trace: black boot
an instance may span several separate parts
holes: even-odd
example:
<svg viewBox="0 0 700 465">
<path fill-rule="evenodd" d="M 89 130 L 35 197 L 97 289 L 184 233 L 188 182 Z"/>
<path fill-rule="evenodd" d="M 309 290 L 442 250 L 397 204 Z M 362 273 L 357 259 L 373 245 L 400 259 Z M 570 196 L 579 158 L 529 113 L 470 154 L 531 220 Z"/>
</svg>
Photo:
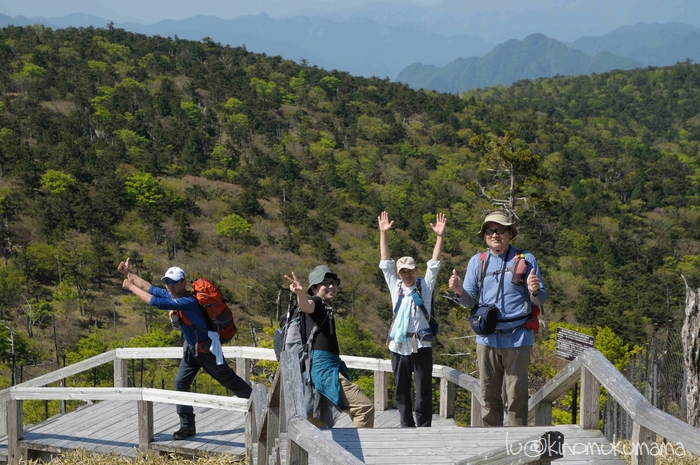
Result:
<svg viewBox="0 0 700 465">
<path fill-rule="evenodd" d="M 173 433 L 173 439 L 176 440 L 182 440 L 195 435 L 196 434 L 196 430 L 195 426 L 181 426 L 179 430 Z"/>
</svg>

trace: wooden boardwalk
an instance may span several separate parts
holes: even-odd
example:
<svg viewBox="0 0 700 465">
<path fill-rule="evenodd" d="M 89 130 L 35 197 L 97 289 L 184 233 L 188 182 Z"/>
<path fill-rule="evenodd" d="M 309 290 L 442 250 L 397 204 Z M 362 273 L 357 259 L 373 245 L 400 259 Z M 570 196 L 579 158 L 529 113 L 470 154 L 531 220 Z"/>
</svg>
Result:
<svg viewBox="0 0 700 465">
<path fill-rule="evenodd" d="M 86 405 L 70 413 L 55 416 L 39 424 L 26 426 L 21 446 L 34 450 L 43 451 L 46 455 L 63 453 L 81 448 L 99 453 L 136 457 L 138 452 L 137 404 L 133 401 L 104 401 Z M 150 445 L 151 450 L 180 454 L 191 457 L 227 453 L 239 458 L 245 457 L 245 413 L 209 408 L 195 407 L 197 435 L 187 440 L 177 441 L 172 440 L 172 433 L 179 428 L 179 419 L 172 404 L 154 403 L 153 409 L 154 425 L 154 441 Z M 0 455 L 7 457 L 7 437 L 0 440 Z"/>
<path fill-rule="evenodd" d="M 138 455 L 137 406 L 135 401 L 102 401 L 83 406 L 67 414 L 54 416 L 39 424 L 26 426 L 21 443 L 22 447 L 45 452 L 44 456 L 72 451 L 80 448 L 98 453 L 134 457 Z M 172 404 L 154 403 L 153 411 L 154 421 L 154 440 L 150 445 L 151 450 L 193 457 L 214 454 L 230 454 L 237 458 L 245 458 L 245 413 L 209 408 L 195 407 L 197 434 L 188 440 L 176 441 L 172 440 L 172 433 L 179 428 L 179 419 Z M 377 415 L 375 421 L 378 428 L 399 427 L 398 410 L 388 410 Z M 344 414 L 339 418 L 336 428 L 351 428 L 351 419 Z M 455 426 L 454 421 L 434 415 L 434 424 L 444 426 Z M 7 437 L 0 439 L 0 461 L 7 458 Z"/>
<path fill-rule="evenodd" d="M 619 455 L 615 455 L 612 444 L 597 430 L 585 430 L 576 425 L 562 425 L 542 427 L 533 426 L 513 428 L 462 427 L 437 424 L 430 428 L 352 429 L 348 428 L 341 429 L 321 430 L 323 434 L 330 438 L 362 462 L 368 464 L 441 464 L 456 463 L 495 450 L 507 450 L 507 445 L 517 441 L 521 441 L 555 430 L 563 433 L 565 438 L 564 457 L 555 463 L 578 464 L 623 464 L 624 462 Z M 510 450 L 514 453 L 520 448 L 513 445 Z M 310 461 L 320 465 L 321 461 Z"/>
<path fill-rule="evenodd" d="M 564 433 L 569 449 L 559 462 L 570 464 L 588 464 L 595 463 L 622 464 L 623 460 L 613 454 L 611 445 L 598 430 L 584 430 L 575 425 L 562 425 L 553 427 L 497 428 L 466 428 L 457 426 L 453 420 L 434 415 L 432 428 L 399 428 L 398 410 L 377 412 L 374 429 L 354 429 L 348 415 L 342 415 L 335 428 L 321 430 L 322 434 L 331 439 L 363 462 L 369 464 L 425 464 L 454 463 L 493 449 L 555 429 Z M 135 401 L 103 401 L 86 405 L 70 413 L 53 417 L 42 423 L 26 427 L 21 446 L 43 452 L 43 458 L 81 448 L 98 453 L 134 457 L 138 454 L 137 406 Z M 193 457 L 211 454 L 229 454 L 240 459 L 245 458 L 245 413 L 196 407 L 197 435 L 188 440 L 172 441 L 172 434 L 180 425 L 173 405 L 154 403 L 154 440 L 150 445 L 151 450 Z M 7 456 L 7 438 L 0 440 L 0 456 Z"/>
</svg>

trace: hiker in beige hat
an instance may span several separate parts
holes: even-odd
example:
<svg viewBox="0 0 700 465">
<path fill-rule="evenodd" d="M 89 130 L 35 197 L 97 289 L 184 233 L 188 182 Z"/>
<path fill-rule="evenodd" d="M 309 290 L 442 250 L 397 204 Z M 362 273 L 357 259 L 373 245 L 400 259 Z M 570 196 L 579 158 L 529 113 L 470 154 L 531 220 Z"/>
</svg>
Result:
<svg viewBox="0 0 700 465">
<path fill-rule="evenodd" d="M 433 363 L 431 342 L 437 331 L 437 326 L 432 305 L 432 296 L 441 263 L 439 259 L 442 249 L 446 221 L 445 214 L 437 214 L 435 224 L 429 224 L 437 236 L 431 260 L 427 262 L 425 277 L 419 277 L 416 262 L 413 257 L 403 257 L 395 262 L 390 256 L 387 234 L 393 225 L 393 221 L 389 221 L 388 213 L 383 211 L 378 218 L 380 237 L 380 250 L 381 260 L 379 266 L 383 273 L 390 292 L 394 316 L 389 338 L 389 347 L 392 357 L 392 368 L 396 385 L 395 396 L 401 427 L 430 427 L 432 418 L 432 377 Z M 413 410 L 413 381 L 415 377 L 416 391 L 415 420 Z"/>
<path fill-rule="evenodd" d="M 504 417 L 504 400 L 507 401 L 508 426 L 527 426 L 528 408 L 528 371 L 535 330 L 539 324 L 536 317 L 540 307 L 548 297 L 537 261 L 531 253 L 516 249 L 509 242 L 518 235 L 517 229 L 503 212 L 493 212 L 486 216 L 478 233 L 479 237 L 485 240 L 488 251 L 472 256 L 463 281 L 453 269 L 448 286 L 455 292 L 463 306 L 471 308 L 470 323 L 476 333 L 477 353 L 481 392 L 485 405 L 482 418 L 486 426 L 503 426 Z M 502 395 L 502 388 L 505 381 L 505 400 Z M 486 311 L 495 307 L 495 311 Z"/>
</svg>

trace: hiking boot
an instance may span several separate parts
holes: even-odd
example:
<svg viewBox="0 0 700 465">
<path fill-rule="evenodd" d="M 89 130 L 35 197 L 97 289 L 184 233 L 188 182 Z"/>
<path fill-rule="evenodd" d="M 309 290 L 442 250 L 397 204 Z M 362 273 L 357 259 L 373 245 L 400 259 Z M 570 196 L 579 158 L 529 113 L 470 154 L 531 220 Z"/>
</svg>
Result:
<svg viewBox="0 0 700 465">
<path fill-rule="evenodd" d="M 196 430 L 194 426 L 189 427 L 185 426 L 181 426 L 179 430 L 173 433 L 173 439 L 176 440 L 182 440 L 195 435 L 196 434 Z"/>
</svg>

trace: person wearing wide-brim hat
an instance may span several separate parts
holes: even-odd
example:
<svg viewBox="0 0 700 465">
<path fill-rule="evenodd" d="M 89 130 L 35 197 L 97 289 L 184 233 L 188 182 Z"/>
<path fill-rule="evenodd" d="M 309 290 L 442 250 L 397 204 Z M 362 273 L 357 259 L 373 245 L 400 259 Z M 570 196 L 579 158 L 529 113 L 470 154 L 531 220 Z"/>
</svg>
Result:
<svg viewBox="0 0 700 465">
<path fill-rule="evenodd" d="M 311 384 L 306 386 L 314 400 L 307 407 L 308 420 L 319 427 L 333 427 L 337 415 L 342 411 L 348 413 L 353 422 L 353 426 L 359 428 L 371 428 L 374 424 L 374 405 L 362 392 L 358 386 L 349 380 L 349 374 L 345 363 L 341 360 L 335 324 L 334 310 L 331 304 L 337 293 L 341 282 L 337 274 L 333 273 L 327 265 L 319 265 L 309 273 L 309 285 L 305 290 L 294 273 L 283 276 L 289 283 L 290 291 L 296 295 L 299 308 L 306 314 L 306 330 L 307 344 L 310 344 L 310 352 L 305 359 L 305 369 L 309 375 Z"/>
<path fill-rule="evenodd" d="M 450 289 L 454 291 L 462 305 L 468 308 L 496 306 L 498 310 L 495 331 L 491 334 L 476 334 L 477 354 L 481 392 L 485 405 L 482 411 L 485 426 L 503 426 L 504 399 L 507 401 L 507 421 L 509 426 L 527 426 L 528 406 L 528 370 L 534 338 L 534 331 L 531 326 L 533 305 L 540 307 L 548 297 L 537 261 L 531 253 L 518 250 L 509 243 L 519 234 L 517 228 L 504 212 L 497 211 L 487 214 L 477 235 L 486 242 L 487 251 L 471 256 L 463 281 L 453 269 L 449 282 Z M 504 382 L 506 399 L 501 396 Z"/>
</svg>

